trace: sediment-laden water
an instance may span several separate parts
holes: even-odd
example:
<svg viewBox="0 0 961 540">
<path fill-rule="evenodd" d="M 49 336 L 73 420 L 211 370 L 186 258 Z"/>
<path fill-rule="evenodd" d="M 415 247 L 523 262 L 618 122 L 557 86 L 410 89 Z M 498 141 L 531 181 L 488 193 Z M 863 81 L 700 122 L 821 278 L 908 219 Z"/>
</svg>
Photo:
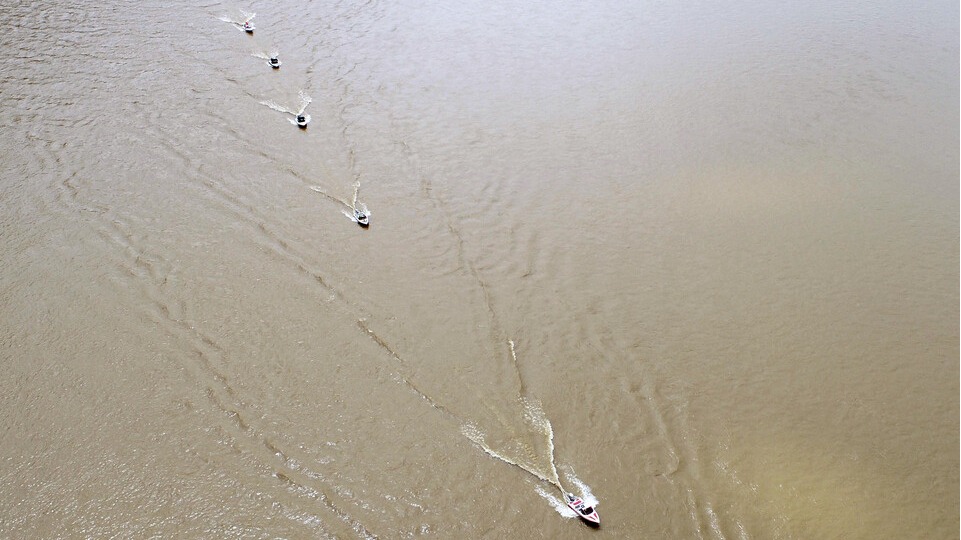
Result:
<svg viewBox="0 0 961 540">
<path fill-rule="evenodd" d="M 0 537 L 240 538 L 958 538 L 959 379 L 959 16 L 957 3 L 804 3 L 513 2 L 438 4 L 370 1 L 177 4 L 109 1 L 14 3 L 0 21 L 0 363 Z M 598 531 L 585 527 L 562 502 L 562 489 L 580 495 L 602 515 Z M 370 227 L 358 227 L 354 209 L 370 213 Z"/>
</svg>

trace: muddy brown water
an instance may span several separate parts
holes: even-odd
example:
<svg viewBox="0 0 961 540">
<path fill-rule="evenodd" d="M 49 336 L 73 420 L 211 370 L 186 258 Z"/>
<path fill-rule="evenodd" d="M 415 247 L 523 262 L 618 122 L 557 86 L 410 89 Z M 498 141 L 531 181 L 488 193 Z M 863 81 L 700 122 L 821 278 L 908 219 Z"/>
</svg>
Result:
<svg viewBox="0 0 961 540">
<path fill-rule="evenodd" d="M 959 137 L 958 4 L 914 3 L 642 2 L 301 2 L 180 4 L 106 1 L 8 4 L 0 23 L 0 315 L 0 428 L 0 536 L 16 538 L 411 538 L 958 538 L 959 475 Z M 592 531 L 564 512 L 559 486 L 595 502 L 604 524 Z M 361 203 L 371 210 L 371 227 L 362 230 L 343 213 Z M 305 131 L 290 123 L 298 111 L 312 116 Z M 252 36 L 234 24 L 256 12 Z M 265 64 L 273 52 L 284 62 L 278 71 Z"/>
</svg>

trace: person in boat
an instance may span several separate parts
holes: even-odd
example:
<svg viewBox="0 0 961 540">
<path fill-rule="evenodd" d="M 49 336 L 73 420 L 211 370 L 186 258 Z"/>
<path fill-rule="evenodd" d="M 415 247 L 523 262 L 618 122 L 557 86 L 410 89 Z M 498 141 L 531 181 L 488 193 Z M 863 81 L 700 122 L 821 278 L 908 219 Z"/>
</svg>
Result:
<svg viewBox="0 0 961 540">
<path fill-rule="evenodd" d="M 586 505 L 583 500 L 578 503 L 580 504 L 575 504 L 575 507 L 579 513 L 586 515 L 590 515 L 594 511 L 592 507 Z M 569 502 L 574 503 L 577 498 L 572 494 L 568 492 L 567 497 Z"/>
</svg>

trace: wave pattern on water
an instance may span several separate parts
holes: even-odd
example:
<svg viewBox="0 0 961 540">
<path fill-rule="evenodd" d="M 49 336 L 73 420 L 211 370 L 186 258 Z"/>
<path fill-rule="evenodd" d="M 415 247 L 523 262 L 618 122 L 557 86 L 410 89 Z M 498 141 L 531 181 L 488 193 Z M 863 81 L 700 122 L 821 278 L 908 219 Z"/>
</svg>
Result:
<svg viewBox="0 0 961 540">
<path fill-rule="evenodd" d="M 511 440 L 507 447 L 494 448 L 488 441 L 485 433 L 476 425 L 469 423 L 462 426 L 461 430 L 462 434 L 479 446 L 489 455 L 510 465 L 516 466 L 538 478 L 553 485 L 563 492 L 565 488 L 561 485 L 554 460 L 553 429 L 538 401 L 528 398 L 520 398 L 524 413 L 524 420 L 529 432 L 540 435 L 547 450 L 546 455 L 539 455 L 536 449 L 527 445 L 520 439 Z"/>
<path fill-rule="evenodd" d="M 0 67 L 0 122 L 6 126 L 3 180 L 3 313 L 20 323 L 3 329 L 10 364 L 24 368 L 3 393 L 16 404 L 2 429 L 56 425 L 57 407 L 41 411 L 34 402 L 87 391 L 98 383 L 83 368 L 114 366 L 81 406 L 93 412 L 78 431 L 106 434 L 107 402 L 137 410 L 146 384 L 176 404 L 149 409 L 175 438 L 154 468 L 170 473 L 166 492 L 210 498 L 224 489 L 271 522 L 258 536 L 409 537 L 451 520 L 444 513 L 465 488 L 521 477 L 562 516 L 573 517 L 555 491 L 570 488 L 594 506 L 598 500 L 568 462 L 594 478 L 602 467 L 614 479 L 598 489 L 625 524 L 648 526 L 611 502 L 642 494 L 663 537 L 805 536 L 803 508 L 849 507 L 841 516 L 865 516 L 866 530 L 898 524 L 901 509 L 940 531 L 943 485 L 926 480 L 954 467 L 940 441 L 914 488 L 886 485 L 871 468 L 886 461 L 853 444 L 828 473 L 814 466 L 818 436 L 775 450 L 787 464 L 759 460 L 750 440 L 729 452 L 711 421 L 725 418 L 699 396 L 722 397 L 738 415 L 761 418 L 740 387 L 728 392 L 699 377 L 715 369 L 741 384 L 762 385 L 730 367 L 759 358 L 800 382 L 817 380 L 776 358 L 799 348 L 821 354 L 820 345 L 866 349 L 879 332 L 956 353 L 956 333 L 928 312 L 956 307 L 891 297 L 880 319 L 865 312 L 890 289 L 950 299 L 957 295 L 954 281 L 941 291 L 939 268 L 957 257 L 949 242 L 930 241 L 924 249 L 890 245 L 957 232 L 932 226 L 920 210 L 948 211 L 940 222 L 956 226 L 956 207 L 918 201 L 926 189 L 956 193 L 955 169 L 923 146 L 956 158 L 956 125 L 945 131 L 917 109 L 957 111 L 924 92 L 956 94 L 955 53 L 945 89 L 937 71 L 956 46 L 934 48 L 922 16 L 906 23 L 854 3 L 826 24 L 804 15 L 817 40 L 752 35 L 763 47 L 737 70 L 741 52 L 708 27 L 703 40 L 729 50 L 694 50 L 685 32 L 702 24 L 685 9 L 636 4 L 527 6 L 490 2 L 438 9 L 362 0 L 296 8 L 300 19 L 279 40 L 293 67 L 306 62 L 298 98 L 282 103 L 300 87 L 247 57 L 258 38 L 239 38 L 215 18 L 222 4 L 172 10 L 166 4 L 111 2 L 101 11 L 74 0 L 53 5 L 10 5 L 15 28 L 0 37 L 10 56 Z M 74 477 L 44 449 L 1 474 L 0 499 L 25 502 L 0 510 L 0 534 L 35 526 L 28 536 L 121 535 L 133 516 L 171 537 L 179 533 L 164 493 L 139 506 L 137 482 L 106 484 L 110 505 L 91 500 L 84 481 L 120 462 L 78 458 Z M 781 174 L 806 187 L 794 164 L 829 162 L 837 145 L 848 162 L 891 163 L 893 171 L 922 170 L 921 189 L 899 194 L 897 177 L 866 201 L 875 169 L 807 170 L 812 175 L 843 177 L 857 189 L 813 190 L 832 197 L 797 201 L 760 180 L 748 189 L 719 179 L 722 162 L 753 162 L 768 148 L 763 175 Z M 856 408 L 817 411 L 827 419 L 792 428 L 838 430 L 848 423 L 909 426 L 893 402 L 873 406 L 855 395 Z M 730 253 L 758 254 L 758 300 L 776 312 L 770 332 L 742 332 L 752 318 L 717 306 L 751 309 L 751 300 L 731 301 L 752 256 L 727 265 Z M 408 471 L 426 453 L 435 461 L 491 466 L 492 474 L 453 486 Z M 775 328 L 779 317 L 805 318 L 814 312 L 858 320 L 861 342 L 826 332 L 824 320 L 806 321 L 822 343 Z M 825 232 L 842 232 L 818 267 L 796 274 L 779 245 L 814 245 Z M 415 426 L 425 431 L 389 452 L 357 444 L 342 462 L 330 441 L 401 435 Z M 360 207 L 360 191 L 389 225 L 361 236 L 337 215 Z M 792 31 L 790 19 L 761 2 L 718 24 L 768 19 Z M 92 330 L 59 322 L 71 306 L 57 296 L 88 302 Z M 619 227 L 579 221 L 582 208 L 622 208 Z M 275 121 L 257 102 L 289 119 L 310 109 L 318 121 L 308 134 Z M 921 254 L 924 263 L 894 264 L 904 275 L 850 262 L 895 262 L 891 254 Z M 702 186 L 691 182 L 690 150 L 716 167 Z M 881 61 L 854 28 L 862 23 L 887 38 Z M 765 476 L 773 465 L 796 465 L 796 491 Z M 684 57 L 663 79 L 610 74 L 655 72 L 674 52 Z M 185 510 L 183 515 L 242 522 L 229 509 Z M 925 135 L 897 157 L 900 140 L 877 126 Z M 816 296 L 854 298 L 864 311 L 839 311 Z M 472 504 L 454 538 L 489 516 Z M 794 235 L 776 236 L 758 216 L 775 214 Z M 561 78 L 539 70 L 578 50 Z M 917 447 L 885 443 L 877 453 L 924 455 Z M 887 222 L 905 226 L 908 238 L 868 231 Z M 788 158 L 759 138 L 801 143 Z M 854 488 L 825 504 L 833 476 Z M 888 313 L 913 310 L 913 327 L 900 329 Z M 743 90 L 764 87 L 751 111 L 743 109 Z M 58 487 L 90 504 L 57 505 Z M 864 352 L 839 351 L 855 375 Z M 403 411 L 375 400 L 380 395 L 410 399 Z M 283 368 L 292 363 L 316 379 L 307 384 Z M 238 29 L 254 12 L 219 17 Z M 241 529 L 206 529 L 199 536 L 242 535 Z M 637 480 L 616 497 L 618 472 Z M 857 222 L 839 220 L 826 209 L 853 211 Z M 40 387 L 37 378 L 84 370 Z M 864 291 L 845 283 L 845 276 L 867 277 Z M 715 75 L 696 54 L 722 60 Z M 128 318 L 130 337 L 109 325 Z M 944 365 L 934 352 L 917 365 Z M 516 84 L 512 69 L 537 84 Z M 731 424 L 732 433 L 752 435 L 751 428 Z M 119 453 L 136 441 L 110 441 Z M 169 21 L 162 32 L 142 21 Z M 5 440 L 3 450 L 34 438 Z M 807 215 L 783 210 L 816 205 Z M 571 395 L 583 410 L 563 408 Z M 303 434 L 319 423 L 331 432 Z M 847 46 L 820 51 L 837 38 Z M 826 527 L 858 520 L 825 519 Z M 302 197 L 306 186 L 324 197 Z M 877 109 L 877 125 L 862 122 Z"/>
</svg>

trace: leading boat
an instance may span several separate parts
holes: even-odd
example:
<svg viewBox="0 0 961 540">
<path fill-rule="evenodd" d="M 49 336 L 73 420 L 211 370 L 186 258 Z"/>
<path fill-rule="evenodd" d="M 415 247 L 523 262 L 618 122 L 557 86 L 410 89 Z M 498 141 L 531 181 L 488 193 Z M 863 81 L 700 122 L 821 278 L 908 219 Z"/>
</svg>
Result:
<svg viewBox="0 0 961 540">
<path fill-rule="evenodd" d="M 599 516 L 594 508 L 589 506 L 580 498 L 571 493 L 565 493 L 565 498 L 568 506 L 577 513 L 578 516 L 591 526 L 600 526 L 600 521 Z"/>
</svg>

